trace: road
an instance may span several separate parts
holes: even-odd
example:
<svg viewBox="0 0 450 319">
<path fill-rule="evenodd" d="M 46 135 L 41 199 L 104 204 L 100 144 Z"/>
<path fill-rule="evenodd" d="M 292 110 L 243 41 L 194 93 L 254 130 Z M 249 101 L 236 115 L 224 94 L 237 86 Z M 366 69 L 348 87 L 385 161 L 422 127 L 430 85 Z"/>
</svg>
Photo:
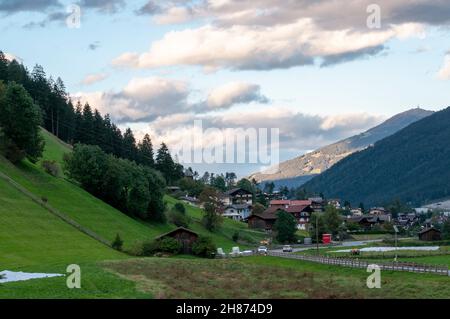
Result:
<svg viewBox="0 0 450 319">
<path fill-rule="evenodd" d="M 383 240 L 381 239 L 376 239 L 378 240 L 374 240 L 352 241 L 345 241 L 340 244 L 336 244 L 328 245 L 319 244 L 319 249 L 327 248 L 332 247 L 345 247 L 360 246 L 368 244 L 375 242 L 380 242 Z M 292 244 L 293 252 L 299 252 L 312 249 L 316 249 L 316 245 L 306 245 L 308 246 L 303 245 L 293 246 Z M 277 253 L 282 252 L 282 248 L 278 248 L 280 249 L 272 249 L 268 251 L 273 252 Z"/>
</svg>

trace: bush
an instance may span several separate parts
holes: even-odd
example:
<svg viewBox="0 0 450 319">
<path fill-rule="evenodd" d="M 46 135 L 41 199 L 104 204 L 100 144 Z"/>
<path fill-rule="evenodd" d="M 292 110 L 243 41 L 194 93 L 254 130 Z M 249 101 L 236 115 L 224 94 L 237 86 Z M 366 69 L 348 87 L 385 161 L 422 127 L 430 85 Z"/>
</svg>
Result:
<svg viewBox="0 0 450 319">
<path fill-rule="evenodd" d="M 177 203 L 174 205 L 174 209 L 179 212 L 183 214 L 187 213 L 186 212 L 185 206 L 181 203 Z"/>
<path fill-rule="evenodd" d="M 240 236 L 239 237 L 239 232 L 237 231 L 233 233 L 232 238 L 233 241 L 236 242 L 238 241 Z"/>
<path fill-rule="evenodd" d="M 174 224 L 178 227 L 183 227 L 188 228 L 189 225 L 191 221 L 190 217 L 185 214 L 184 214 L 177 210 L 172 210 L 169 214 L 169 221 Z"/>
<path fill-rule="evenodd" d="M 176 254 L 180 253 L 182 247 L 180 243 L 176 239 L 169 237 L 153 241 L 148 241 L 143 243 L 140 255 L 145 256 L 152 256 L 158 253 L 165 253 Z"/>
<path fill-rule="evenodd" d="M 124 241 L 121 238 L 119 234 L 117 234 L 115 239 L 112 243 L 112 248 L 116 250 L 121 251 L 123 246 Z"/>
<path fill-rule="evenodd" d="M 41 165 L 45 172 L 55 177 L 58 177 L 60 173 L 60 170 L 58 165 L 56 161 L 52 160 L 44 160 Z"/>
<path fill-rule="evenodd" d="M 215 256 L 216 250 L 216 246 L 210 237 L 202 236 L 201 236 L 193 243 L 192 250 L 193 254 L 200 257 L 209 258 L 214 258 Z"/>
</svg>

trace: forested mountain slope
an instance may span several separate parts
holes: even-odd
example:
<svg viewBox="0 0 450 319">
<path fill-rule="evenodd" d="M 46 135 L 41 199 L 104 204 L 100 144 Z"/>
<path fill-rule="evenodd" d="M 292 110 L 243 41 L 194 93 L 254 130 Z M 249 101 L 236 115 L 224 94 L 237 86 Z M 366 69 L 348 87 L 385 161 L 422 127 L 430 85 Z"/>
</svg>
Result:
<svg viewBox="0 0 450 319">
<path fill-rule="evenodd" d="M 382 204 L 395 199 L 399 199 L 416 205 L 431 200 L 445 197 L 450 195 L 450 108 L 446 108 L 410 125 L 391 136 L 377 142 L 374 146 L 353 154 L 344 159 L 322 174 L 307 182 L 303 187 L 309 191 L 322 192 L 329 197 L 335 197 L 351 201 L 354 205 L 362 202 L 368 205 Z"/>
</svg>

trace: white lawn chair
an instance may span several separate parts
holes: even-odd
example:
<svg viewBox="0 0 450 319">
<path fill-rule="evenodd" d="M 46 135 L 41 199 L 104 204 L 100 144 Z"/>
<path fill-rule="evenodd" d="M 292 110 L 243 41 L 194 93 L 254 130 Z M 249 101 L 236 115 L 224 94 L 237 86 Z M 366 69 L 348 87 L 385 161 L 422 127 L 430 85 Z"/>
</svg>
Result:
<svg viewBox="0 0 450 319">
<path fill-rule="evenodd" d="M 241 253 L 239 247 L 233 247 L 231 252 L 230 255 L 232 257 L 237 257 L 241 256 Z"/>
<path fill-rule="evenodd" d="M 222 248 L 217 248 L 217 257 L 221 258 L 225 258 L 226 256 L 226 255 L 223 250 Z"/>
</svg>

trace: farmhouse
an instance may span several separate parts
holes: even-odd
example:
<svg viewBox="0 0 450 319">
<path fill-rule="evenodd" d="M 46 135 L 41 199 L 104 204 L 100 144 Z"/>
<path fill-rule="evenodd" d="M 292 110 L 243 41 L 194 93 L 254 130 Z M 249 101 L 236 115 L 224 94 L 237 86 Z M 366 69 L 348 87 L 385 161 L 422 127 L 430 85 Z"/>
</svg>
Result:
<svg viewBox="0 0 450 319">
<path fill-rule="evenodd" d="M 250 216 L 252 210 L 252 206 L 247 204 L 232 204 L 234 205 L 229 205 L 225 207 L 224 212 L 222 215 L 225 217 L 231 218 L 231 219 L 240 221 L 245 220 Z"/>
<path fill-rule="evenodd" d="M 307 200 L 272 200 L 268 208 L 259 217 L 263 216 L 273 218 L 275 221 L 277 218 L 277 213 L 279 210 L 283 210 L 293 215 L 297 221 L 297 225 L 298 229 L 306 229 L 309 222 L 311 213 L 314 211 L 311 206 L 311 201 Z M 258 223 L 254 222 L 254 224 L 261 225 L 263 224 L 260 222 Z M 251 227 L 250 224 L 250 217 L 249 220 L 249 227 Z M 263 228 L 261 227 L 253 227 L 254 228 Z"/>
<path fill-rule="evenodd" d="M 431 228 L 426 228 L 419 232 L 418 234 L 419 240 L 426 241 L 434 241 L 441 240 L 441 232 L 437 229 L 433 227 L 429 227 Z"/>
<path fill-rule="evenodd" d="M 183 227 L 180 227 L 167 233 L 161 235 L 155 238 L 156 240 L 160 240 L 164 238 L 173 238 L 177 240 L 181 245 L 182 247 L 182 251 L 185 253 L 189 253 L 191 252 L 193 243 L 198 239 L 199 235 L 196 233 L 188 229 Z"/>
<path fill-rule="evenodd" d="M 240 188 L 234 188 L 222 194 L 222 202 L 224 206 L 227 206 L 235 204 L 245 204 L 252 205 L 253 203 L 253 194 L 250 192 L 244 189 Z"/>
<path fill-rule="evenodd" d="M 275 212 L 268 212 L 266 211 L 260 214 L 253 214 L 249 216 L 248 220 L 248 224 L 249 228 L 258 229 L 262 229 L 267 231 L 271 231 L 273 229 L 273 225 L 275 224 L 277 217 Z"/>
</svg>

